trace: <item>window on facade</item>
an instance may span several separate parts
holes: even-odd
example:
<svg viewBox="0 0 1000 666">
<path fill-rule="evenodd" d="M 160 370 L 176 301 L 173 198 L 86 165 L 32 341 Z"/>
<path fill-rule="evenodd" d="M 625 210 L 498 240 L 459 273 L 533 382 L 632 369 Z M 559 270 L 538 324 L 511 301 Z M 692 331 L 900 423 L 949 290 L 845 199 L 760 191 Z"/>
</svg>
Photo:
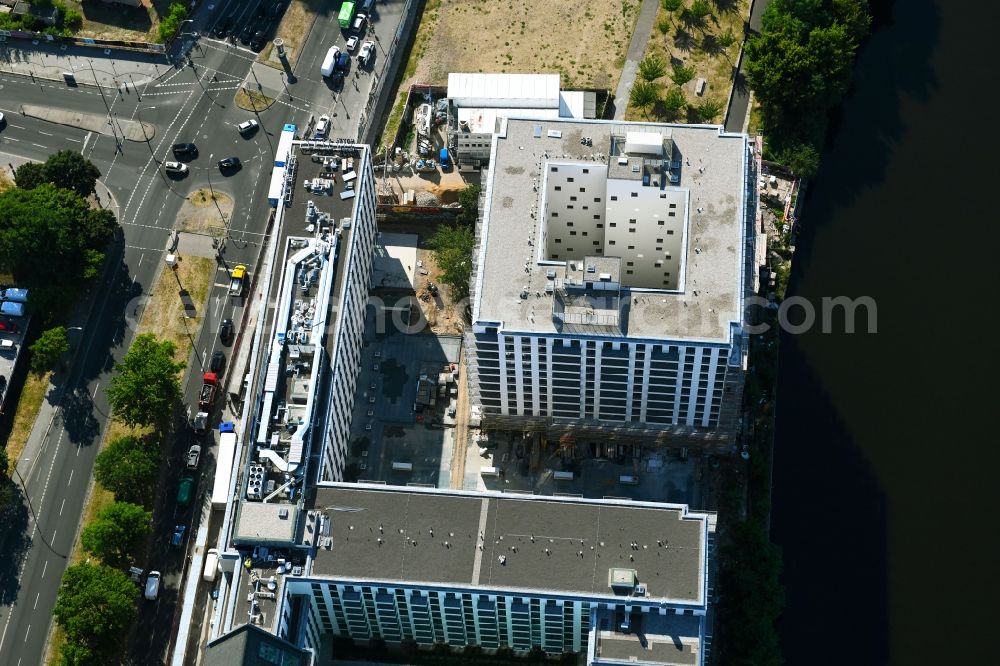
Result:
<svg viewBox="0 0 1000 666">
<path fill-rule="evenodd" d="M 561 239 L 560 238 L 556 238 L 555 240 L 554 238 L 554 243 L 558 244 L 561 243 Z"/>
<path fill-rule="evenodd" d="M 567 209 L 574 209 L 574 206 L 571 204 L 567 204 Z"/>
<path fill-rule="evenodd" d="M 593 245 L 597 246 L 598 244 L 599 246 L 599 241 L 593 241 Z"/>
<path fill-rule="evenodd" d="M 572 201 L 576 201 L 577 199 L 577 197 L 575 196 L 570 196 L 570 200 Z"/>
<path fill-rule="evenodd" d="M 636 229 L 634 228 L 630 228 L 627 230 L 631 233 L 635 233 L 636 231 Z"/>
<path fill-rule="evenodd" d="M 577 232 L 575 231 L 569 231 L 570 235 L 573 236 L 577 235 Z"/>
<path fill-rule="evenodd" d="M 595 197 L 594 200 L 595 203 L 599 203 L 601 202 L 601 198 L 599 197 Z"/>
<path fill-rule="evenodd" d="M 586 192 L 585 187 L 580 187 L 580 192 Z"/>
<path fill-rule="evenodd" d="M 558 212 L 552 212 L 551 215 L 553 217 L 558 217 Z"/>
<path fill-rule="evenodd" d="M 663 239 L 661 238 L 659 238 L 655 240 L 657 241 L 655 242 L 659 243 L 663 243 Z"/>
<path fill-rule="evenodd" d="M 615 228 L 617 224 L 618 223 L 612 222 L 608 224 L 611 228 Z"/>
<path fill-rule="evenodd" d="M 617 195 L 612 195 L 610 198 L 611 201 L 617 201 L 618 198 Z"/>
<path fill-rule="evenodd" d="M 568 227 L 573 227 L 574 225 L 575 224 L 571 221 L 569 222 L 567 222 L 566 225 Z"/>
<path fill-rule="evenodd" d="M 603 228 L 603 224 L 599 223 L 594 226 L 599 229 Z M 595 215 L 595 219 L 600 219 L 598 218 L 600 217 Z"/>
<path fill-rule="evenodd" d="M 557 254 L 552 254 L 552 258 L 554 259 L 558 259 L 559 257 L 559 255 Z"/>
<path fill-rule="evenodd" d="M 608 243 L 610 245 L 615 245 L 615 241 L 613 240 L 609 240 Z"/>
<path fill-rule="evenodd" d="M 550 166 L 550 171 L 553 172 L 558 172 L 558 167 L 553 167 L 555 166 L 551 167 Z"/>
<path fill-rule="evenodd" d="M 667 230 L 667 235 L 674 235 L 674 230 Z"/>
<path fill-rule="evenodd" d="M 634 250 L 635 248 L 635 246 L 633 245 L 629 245 L 628 248 L 630 250 Z"/>
<path fill-rule="evenodd" d="M 661 251 L 662 249 L 662 247 L 660 246 L 656 246 L 655 250 L 657 251 Z"/>
<path fill-rule="evenodd" d="M 572 177 L 568 177 L 567 180 L 567 182 L 574 182 L 574 178 Z"/>
<path fill-rule="evenodd" d="M 582 173 L 587 174 L 589 174 L 589 169 L 587 168 L 583 168 L 582 171 Z"/>
<path fill-rule="evenodd" d="M 630 195 L 631 197 L 636 198 L 638 197 L 638 193 L 636 192 L 631 192 Z"/>
<path fill-rule="evenodd" d="M 634 264 L 634 262 L 630 261 L 628 261 L 626 265 L 629 266 L 633 266 Z"/>
<path fill-rule="evenodd" d="M 676 208 L 676 203 L 670 203 L 669 206 L 669 208 Z"/>
<path fill-rule="evenodd" d="M 561 191 L 561 186 L 555 186 L 554 189 L 556 191 Z"/>
<path fill-rule="evenodd" d="M 582 231 L 582 236 L 588 236 L 588 232 L 584 231 L 583 233 Z"/>
<path fill-rule="evenodd" d="M 669 212 L 668 215 L 670 217 L 674 217 L 677 215 L 673 212 Z"/>
<path fill-rule="evenodd" d="M 665 225 L 665 221 L 663 220 L 658 220 L 657 223 L 659 226 L 663 226 Z"/>
<path fill-rule="evenodd" d="M 626 274 L 629 275 L 631 275 L 635 272 L 632 270 L 626 270 Z"/>
<path fill-rule="evenodd" d="M 629 223 L 632 224 L 636 224 L 637 220 L 635 218 L 631 218 L 630 220 L 629 218 Z"/>
</svg>

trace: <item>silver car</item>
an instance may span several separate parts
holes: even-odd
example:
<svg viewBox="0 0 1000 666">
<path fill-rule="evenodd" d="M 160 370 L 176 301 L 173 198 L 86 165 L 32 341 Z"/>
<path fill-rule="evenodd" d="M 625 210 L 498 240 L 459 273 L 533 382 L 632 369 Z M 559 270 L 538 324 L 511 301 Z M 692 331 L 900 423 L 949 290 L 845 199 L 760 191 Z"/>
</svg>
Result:
<svg viewBox="0 0 1000 666">
<path fill-rule="evenodd" d="M 253 119 L 250 119 L 237 125 L 238 133 L 244 134 L 252 131 L 258 128 L 259 124 L 257 120 Z"/>
<path fill-rule="evenodd" d="M 188 172 L 189 170 L 188 166 L 184 163 L 173 161 L 164 161 L 163 166 L 165 171 L 171 173 L 179 173 L 183 174 Z"/>
</svg>

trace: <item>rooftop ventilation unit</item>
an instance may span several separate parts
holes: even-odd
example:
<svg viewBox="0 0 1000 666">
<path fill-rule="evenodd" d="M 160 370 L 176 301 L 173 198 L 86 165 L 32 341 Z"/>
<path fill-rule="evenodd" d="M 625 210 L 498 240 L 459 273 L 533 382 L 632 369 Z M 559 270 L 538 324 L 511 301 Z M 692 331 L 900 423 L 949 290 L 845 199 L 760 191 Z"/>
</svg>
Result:
<svg viewBox="0 0 1000 666">
<path fill-rule="evenodd" d="M 555 279 L 556 275 L 556 271 L 552 270 L 548 270 L 546 273 L 546 277 L 549 279 Z"/>
<path fill-rule="evenodd" d="M 547 137 L 550 138 L 561 138 L 562 134 L 560 130 L 548 130 L 547 133 Z"/>
<path fill-rule="evenodd" d="M 647 596 L 647 588 L 646 584 L 636 584 L 634 592 L 634 596 L 643 597 Z"/>
<path fill-rule="evenodd" d="M 586 267 L 586 272 L 588 273 L 592 273 L 596 272 L 596 266 L 593 264 L 587 264 Z"/>
</svg>

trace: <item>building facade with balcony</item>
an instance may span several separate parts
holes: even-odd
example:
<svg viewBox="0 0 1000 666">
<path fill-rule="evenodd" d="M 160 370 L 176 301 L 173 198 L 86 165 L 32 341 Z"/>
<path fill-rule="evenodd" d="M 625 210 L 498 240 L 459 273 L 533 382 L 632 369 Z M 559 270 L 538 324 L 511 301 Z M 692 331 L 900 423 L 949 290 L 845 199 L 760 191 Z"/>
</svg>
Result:
<svg viewBox="0 0 1000 666">
<path fill-rule="evenodd" d="M 686 446 L 728 447 L 738 426 L 746 359 L 746 297 L 751 293 L 754 273 L 753 230 L 757 199 L 751 148 L 745 135 L 725 133 L 720 127 L 567 120 L 508 119 L 493 140 L 490 171 L 484 173 L 482 215 L 478 228 L 472 290 L 472 327 L 465 336 L 472 403 L 480 405 L 483 427 L 589 433 L 606 439 Z"/>
<path fill-rule="evenodd" d="M 661 664 L 704 664 L 705 618 L 708 607 L 707 575 L 713 524 L 708 515 L 689 512 L 685 506 L 625 501 L 480 493 L 358 484 L 325 484 L 317 489 L 313 508 L 319 526 L 314 547 L 301 575 L 282 577 L 272 631 L 279 637 L 324 655 L 332 638 L 351 638 L 357 645 L 383 641 L 391 646 L 414 644 L 425 649 L 444 644 L 458 651 L 472 645 L 489 653 L 508 649 L 520 654 L 539 649 L 547 654 L 590 653 L 595 664 L 599 656 L 633 654 L 640 663 L 656 651 Z M 648 629 L 655 639 L 642 644 L 634 638 Z"/>
</svg>

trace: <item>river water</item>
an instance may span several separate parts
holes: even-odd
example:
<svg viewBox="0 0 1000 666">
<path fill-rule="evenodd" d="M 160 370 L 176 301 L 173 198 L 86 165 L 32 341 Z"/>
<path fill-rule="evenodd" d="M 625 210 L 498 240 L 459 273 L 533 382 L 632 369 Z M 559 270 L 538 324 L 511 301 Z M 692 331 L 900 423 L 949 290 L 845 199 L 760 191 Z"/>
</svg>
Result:
<svg viewBox="0 0 1000 666">
<path fill-rule="evenodd" d="M 996 427 L 1000 398 L 994 365 L 1000 358 L 997 318 L 999 214 L 985 204 L 999 194 L 995 106 L 997 18 L 982 15 L 987 3 L 900 0 L 874 4 L 875 34 L 859 56 L 855 86 L 836 119 L 819 174 L 807 196 L 789 294 L 806 298 L 819 311 L 823 296 L 871 297 L 877 305 L 877 333 L 867 334 L 862 316 L 855 334 L 845 334 L 843 318 L 832 319 L 834 333 L 823 334 L 819 320 L 807 334 L 783 334 L 780 362 L 772 537 L 783 549 L 787 606 L 780 628 L 786 663 L 792 665 L 861 664 L 1000 664 L 996 625 L 1000 572 L 1000 524 L 995 493 L 1000 484 L 1000 439 Z"/>
</svg>

